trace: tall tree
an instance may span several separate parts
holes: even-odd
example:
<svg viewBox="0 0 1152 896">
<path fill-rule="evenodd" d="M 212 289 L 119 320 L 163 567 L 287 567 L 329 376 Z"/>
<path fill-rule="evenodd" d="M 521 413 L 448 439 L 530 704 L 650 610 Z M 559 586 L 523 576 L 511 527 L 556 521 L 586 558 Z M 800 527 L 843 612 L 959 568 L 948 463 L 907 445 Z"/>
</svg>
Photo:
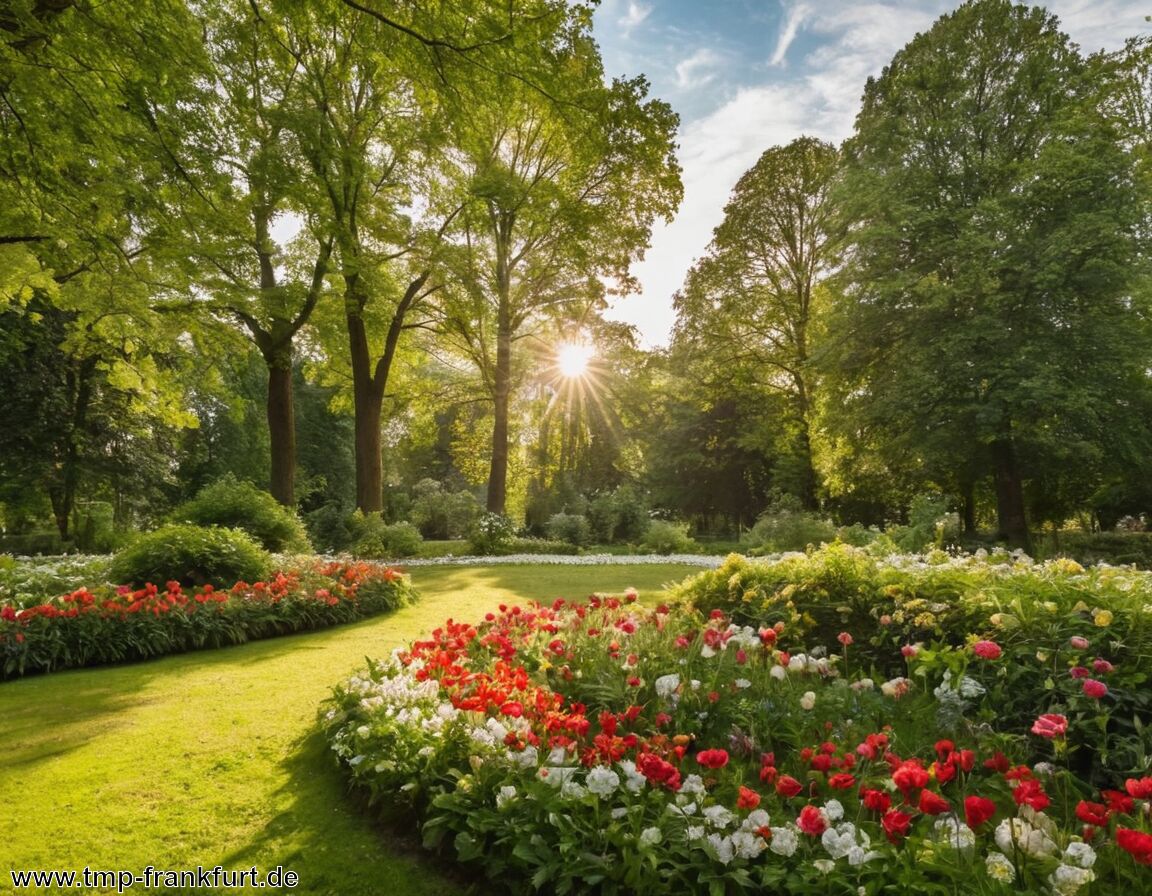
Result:
<svg viewBox="0 0 1152 896">
<path fill-rule="evenodd" d="M 1150 351 L 1147 302 L 1132 289 L 1138 270 L 1143 197 L 1116 129 L 1102 110 L 1098 81 L 1051 14 L 1002 0 L 970 0 L 907 45 L 877 79 L 868 81 L 854 136 L 846 146 L 847 165 L 840 197 L 851 223 L 852 249 L 846 300 L 839 308 L 836 417 L 879 434 L 892 455 L 942 455 L 953 468 L 992 478 L 1000 535 L 1018 546 L 1030 544 L 1025 495 L 1029 472 L 1059 460 L 1071 464 L 1105 448 L 1109 432 L 1129 432 L 1136 423 L 1125 411 L 1130 391 L 1144 379 Z"/>
<path fill-rule="evenodd" d="M 457 142 L 469 204 L 461 217 L 463 242 L 456 269 L 459 299 L 446 316 L 446 326 L 477 365 L 493 404 L 493 433 L 487 497 L 488 511 L 505 512 L 511 439 L 509 410 L 516 381 L 514 347 L 547 317 L 581 317 L 603 297 L 602 277 L 631 283 L 627 268 L 645 249 L 654 218 L 671 216 L 680 199 L 681 185 L 673 148 L 677 117 L 665 103 L 648 99 L 645 80 L 618 80 L 605 88 L 599 57 L 581 18 L 573 19 L 560 47 L 546 45 L 553 61 L 551 93 L 503 81 L 484 84 L 489 93 L 466 120 L 460 121 Z"/>
<path fill-rule="evenodd" d="M 780 446 L 795 456 L 799 474 L 791 488 L 808 508 L 817 506 L 817 476 L 811 453 L 816 377 L 811 361 L 818 289 L 837 265 L 839 244 L 830 196 L 840 157 L 833 145 L 805 136 L 783 147 L 770 148 L 738 181 L 705 257 L 694 265 L 674 302 L 678 315 L 675 337 L 679 350 L 707 362 L 707 369 L 726 378 L 740 374 L 748 383 L 785 397 L 789 446 Z"/>
</svg>

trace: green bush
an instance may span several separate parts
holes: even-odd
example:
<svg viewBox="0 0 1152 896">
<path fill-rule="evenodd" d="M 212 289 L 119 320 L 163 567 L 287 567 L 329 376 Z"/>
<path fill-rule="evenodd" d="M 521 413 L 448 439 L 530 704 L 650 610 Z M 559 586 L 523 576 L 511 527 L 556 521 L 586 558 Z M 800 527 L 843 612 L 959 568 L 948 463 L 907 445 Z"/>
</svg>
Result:
<svg viewBox="0 0 1152 896">
<path fill-rule="evenodd" d="M 907 526 L 890 527 L 887 533 L 903 552 L 916 553 L 932 547 L 945 548 L 957 544 L 960 538 L 960 527 L 958 514 L 949 511 L 948 500 L 939 494 L 921 494 L 912 499 L 909 511 L 909 522 Z"/>
<path fill-rule="evenodd" d="M 543 555 L 553 554 L 564 555 L 574 555 L 578 553 L 578 547 L 568 542 L 535 538 L 515 537 L 500 545 L 499 555 L 516 555 L 520 554 Z"/>
<path fill-rule="evenodd" d="M 508 517 L 498 513 L 485 512 L 476 519 L 469 533 L 470 547 L 473 553 L 480 555 L 492 555 L 502 553 L 508 553 L 507 546 L 516 536 L 516 524 Z"/>
<path fill-rule="evenodd" d="M 642 537 L 650 522 L 648 502 L 632 486 L 621 486 L 613 491 L 600 493 L 589 501 L 586 515 L 591 529 L 591 537 L 598 543 L 607 544 L 625 541 L 637 541 Z"/>
<path fill-rule="evenodd" d="M 171 521 L 191 523 L 200 526 L 214 526 L 242 529 L 258 541 L 266 550 L 274 552 L 303 552 L 311 549 L 304 526 L 294 512 L 281 505 L 269 494 L 246 482 L 242 482 L 229 475 L 205 487 L 191 500 L 176 508 L 170 516 Z"/>
<path fill-rule="evenodd" d="M 318 551 L 335 553 L 347 550 L 354 539 L 350 527 L 350 515 L 341 504 L 333 502 L 325 504 L 306 514 L 305 521 L 311 542 Z"/>
<path fill-rule="evenodd" d="M 1039 555 L 1045 557 L 1068 556 L 1086 565 L 1103 562 L 1113 565 L 1125 565 L 1132 564 L 1143 569 L 1152 569 L 1152 533 L 1133 531 L 1117 531 L 1100 533 L 1078 532 L 1061 532 L 1055 535 L 1038 536 L 1036 540 Z"/>
<path fill-rule="evenodd" d="M 754 554 L 774 552 L 803 551 L 809 547 L 831 542 L 836 539 L 836 530 L 832 522 L 812 513 L 803 511 L 797 502 L 795 506 L 779 503 L 760 517 L 743 539 L 750 553 Z"/>
<path fill-rule="evenodd" d="M 109 583 L 111 559 L 108 555 L 73 555 L 14 558 L 0 554 L 0 601 L 9 601 L 21 605 L 42 601 L 87 586 Z"/>
<path fill-rule="evenodd" d="M 404 522 L 387 524 L 379 513 L 365 514 L 356 510 L 348 524 L 353 539 L 350 549 L 353 556 L 378 559 L 389 558 L 410 557 L 419 553 L 423 540 L 419 531 L 412 523 Z"/>
<path fill-rule="evenodd" d="M 688 524 L 661 520 L 652 520 L 641 539 L 640 547 L 647 552 L 666 555 L 676 553 L 690 552 L 697 549 L 697 546 L 688 535 Z"/>
<path fill-rule="evenodd" d="M 470 491 L 462 490 L 455 492 L 447 492 L 439 481 L 425 478 L 414 486 L 411 516 L 412 521 L 419 529 L 424 538 L 439 540 L 451 540 L 466 537 L 481 512 L 480 502 Z"/>
<path fill-rule="evenodd" d="M 161 585 L 169 581 L 176 581 L 187 587 L 203 585 L 230 586 L 239 581 L 251 582 L 265 578 L 271 567 L 271 557 L 243 530 L 218 527 L 202 527 L 185 524 L 169 524 L 139 537 L 130 545 L 115 556 L 110 572 L 113 581 L 123 584 L 142 585 L 148 583 Z"/>
<path fill-rule="evenodd" d="M 591 531 L 588 520 L 583 514 L 556 513 L 549 519 L 546 529 L 549 539 L 566 543 L 577 546 L 583 546 L 588 544 L 591 538 Z"/>
</svg>

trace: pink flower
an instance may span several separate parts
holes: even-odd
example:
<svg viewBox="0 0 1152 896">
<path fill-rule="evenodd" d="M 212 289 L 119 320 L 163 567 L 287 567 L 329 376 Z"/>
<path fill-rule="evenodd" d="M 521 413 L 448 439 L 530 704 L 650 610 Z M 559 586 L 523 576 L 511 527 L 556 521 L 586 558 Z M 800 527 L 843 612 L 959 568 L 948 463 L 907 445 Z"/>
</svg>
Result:
<svg viewBox="0 0 1152 896">
<path fill-rule="evenodd" d="M 1086 667 L 1080 666 L 1074 666 L 1069 671 L 1070 676 L 1074 679 L 1086 679 L 1092 674 Z"/>
<path fill-rule="evenodd" d="M 841 632 L 838 636 L 837 640 L 838 640 L 840 644 L 846 647 L 851 645 L 854 641 L 853 636 L 848 632 Z"/>
<path fill-rule="evenodd" d="M 1089 640 L 1081 636 L 1074 636 L 1069 639 L 1069 643 L 1071 647 L 1077 650 L 1084 650 L 1088 648 L 1089 644 Z"/>
<path fill-rule="evenodd" d="M 1104 675 L 1114 671 L 1114 666 L 1108 661 L 1098 657 L 1093 663 L 1093 668 L 1096 674 Z"/>
<path fill-rule="evenodd" d="M 902 646 L 901 651 L 902 656 L 907 659 L 915 657 L 918 653 L 918 646 L 909 644 Z"/>
<path fill-rule="evenodd" d="M 975 642 L 972 646 L 972 650 L 975 655 L 983 659 L 994 660 L 999 658 L 1002 654 L 1002 650 L 1000 646 L 993 641 L 985 640 Z"/>
<path fill-rule="evenodd" d="M 1032 733 L 1051 739 L 1064 737 L 1067 729 L 1068 720 L 1064 715 L 1056 714 L 1042 714 L 1036 720 L 1031 729 Z"/>
<path fill-rule="evenodd" d="M 1094 679 L 1089 678 L 1084 680 L 1083 685 L 1083 692 L 1091 698 L 1099 700 L 1108 694 L 1108 688 L 1104 683 Z"/>
</svg>

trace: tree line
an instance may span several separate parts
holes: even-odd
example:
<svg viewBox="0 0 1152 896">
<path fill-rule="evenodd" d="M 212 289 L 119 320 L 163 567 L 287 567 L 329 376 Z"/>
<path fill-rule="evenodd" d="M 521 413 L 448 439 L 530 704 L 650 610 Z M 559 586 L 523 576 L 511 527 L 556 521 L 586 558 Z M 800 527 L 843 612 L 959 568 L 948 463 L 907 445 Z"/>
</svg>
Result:
<svg viewBox="0 0 1152 896">
<path fill-rule="evenodd" d="M 1083 55 L 1045 10 L 993 0 L 967 2 L 912 41 L 867 86 L 853 136 L 839 148 L 809 136 L 767 151 L 735 186 L 721 224 L 675 298 L 679 318 L 668 350 L 641 351 L 631 329 L 601 318 L 609 291 L 627 291 L 655 221 L 672 217 L 683 193 L 675 154 L 676 114 L 639 78 L 606 80 L 586 6 L 555 0 L 382 3 L 353 0 L 146 0 L 134 4 L 22 1 L 0 17 L 0 369 L 9 425 L 0 429 L 0 502 L 10 529 L 51 516 L 61 537 L 72 536 L 84 502 L 107 502 L 120 525 L 142 524 L 225 472 L 260 483 L 285 505 L 401 514 L 399 496 L 425 478 L 482 491 L 487 510 L 537 521 L 615 489 L 647 494 L 648 506 L 716 528 L 746 525 L 781 495 L 848 522 L 894 520 L 919 492 L 949 495 L 971 531 L 984 519 L 1013 544 L 1027 545 L 1030 527 L 1082 515 L 1105 523 L 1149 507 L 1148 148 L 1150 42 L 1134 38 L 1120 53 Z M 596 347 L 589 371 L 566 377 L 557 369 L 556 346 L 569 339 Z"/>
</svg>

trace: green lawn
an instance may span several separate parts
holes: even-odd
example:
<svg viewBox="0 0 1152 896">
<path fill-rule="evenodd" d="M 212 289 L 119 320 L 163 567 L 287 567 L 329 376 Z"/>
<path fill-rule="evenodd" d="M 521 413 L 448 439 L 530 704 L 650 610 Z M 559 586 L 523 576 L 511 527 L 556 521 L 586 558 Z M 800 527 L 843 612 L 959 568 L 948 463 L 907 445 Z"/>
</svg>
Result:
<svg viewBox="0 0 1152 896">
<path fill-rule="evenodd" d="M 364 656 L 379 656 L 433 628 L 448 617 L 474 621 L 500 602 L 581 598 L 594 591 L 618 592 L 631 585 L 649 594 L 696 571 L 686 566 L 533 566 L 417 568 L 412 575 L 422 602 L 391 615 L 340 628 L 126 666 L 72 671 L 0 684 L 0 893 L 14 893 L 8 869 L 125 870 L 140 873 L 148 865 L 175 870 L 220 865 L 231 871 L 255 866 L 264 873 L 280 865 L 301 875 L 295 893 L 355 895 L 384 893 L 411 896 L 464 893 L 466 889 L 420 855 L 411 842 L 396 842 L 346 799 L 344 782 L 313 730 L 316 711 L 332 684 L 362 664 Z M 235 890 L 181 890 L 221 894 Z"/>
</svg>

